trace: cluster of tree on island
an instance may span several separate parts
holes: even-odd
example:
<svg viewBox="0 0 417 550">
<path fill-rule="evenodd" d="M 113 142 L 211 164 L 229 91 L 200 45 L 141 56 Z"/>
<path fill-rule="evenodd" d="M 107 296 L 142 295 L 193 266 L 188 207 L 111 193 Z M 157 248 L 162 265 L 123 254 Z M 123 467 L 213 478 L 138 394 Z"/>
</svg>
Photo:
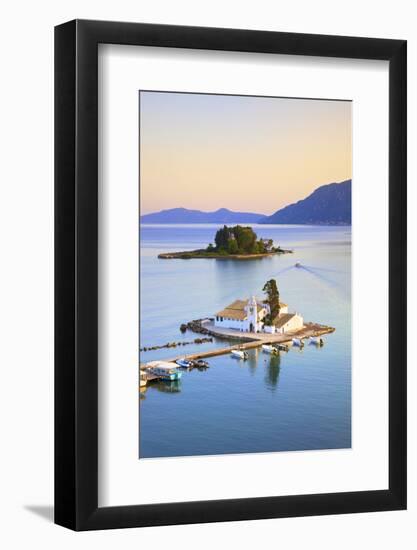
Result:
<svg viewBox="0 0 417 550">
<path fill-rule="evenodd" d="M 204 258 L 217 258 L 244 259 L 261 258 L 268 255 L 292 253 L 292 250 L 285 250 L 279 246 L 275 247 L 272 239 L 259 238 L 251 227 L 238 225 L 231 227 L 224 225 L 221 229 L 217 230 L 214 240 L 214 244 L 210 243 L 207 248 L 195 250 L 178 252 L 169 252 L 157 254 L 159 259 L 181 259 Z"/>
<path fill-rule="evenodd" d="M 258 239 L 257 235 L 251 227 L 238 225 L 231 227 L 225 225 L 217 231 L 214 240 L 215 244 L 210 243 L 206 250 L 209 253 L 214 253 L 222 255 L 237 255 L 260 254 L 266 254 L 280 251 L 279 247 L 273 247 L 273 239 Z"/>
</svg>

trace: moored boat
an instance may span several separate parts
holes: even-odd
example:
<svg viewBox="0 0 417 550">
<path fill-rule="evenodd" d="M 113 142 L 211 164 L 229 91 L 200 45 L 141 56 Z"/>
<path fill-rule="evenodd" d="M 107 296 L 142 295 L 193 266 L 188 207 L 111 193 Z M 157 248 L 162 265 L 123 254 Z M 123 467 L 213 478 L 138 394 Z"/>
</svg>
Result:
<svg viewBox="0 0 417 550">
<path fill-rule="evenodd" d="M 209 366 L 208 362 L 202 359 L 199 359 L 192 361 L 192 367 L 201 368 L 208 368 Z"/>
<path fill-rule="evenodd" d="M 160 361 L 153 361 L 147 364 L 147 369 L 150 374 L 162 380 L 168 381 L 172 381 L 179 380 L 183 374 L 178 371 L 177 365 L 176 363 Z"/>
<path fill-rule="evenodd" d="M 324 345 L 324 341 L 321 337 L 317 336 L 313 336 L 311 337 L 310 338 L 310 344 L 313 344 L 320 347 Z"/>
<path fill-rule="evenodd" d="M 271 345 L 264 344 L 262 347 L 263 352 L 276 355 L 277 353 L 278 355 L 278 349 L 275 347 Z"/>
<path fill-rule="evenodd" d="M 192 362 L 185 359 L 186 358 L 181 358 L 176 361 L 176 364 L 182 368 L 189 368 L 193 366 Z"/>
<path fill-rule="evenodd" d="M 304 346 L 304 342 L 300 339 L 296 338 L 293 338 L 292 341 L 294 345 L 295 346 L 302 347 Z"/>
<path fill-rule="evenodd" d="M 234 349 L 230 352 L 233 357 L 241 359 L 247 359 L 248 357 L 248 356 L 247 352 L 238 349 Z"/>
<path fill-rule="evenodd" d="M 279 351 L 283 351 L 288 352 L 289 350 L 289 346 L 286 344 L 281 344 L 279 343 L 275 345 L 275 348 Z"/>
</svg>

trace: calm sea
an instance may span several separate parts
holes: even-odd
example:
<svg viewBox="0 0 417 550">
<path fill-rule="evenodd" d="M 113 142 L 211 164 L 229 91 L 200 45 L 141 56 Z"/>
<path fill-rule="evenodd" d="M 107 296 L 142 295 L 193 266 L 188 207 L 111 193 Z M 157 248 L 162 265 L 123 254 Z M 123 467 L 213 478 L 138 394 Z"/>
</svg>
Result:
<svg viewBox="0 0 417 550">
<path fill-rule="evenodd" d="M 301 313 L 305 320 L 331 325 L 337 329 L 333 334 L 325 336 L 325 345 L 321 349 L 308 344 L 301 350 L 294 348 L 278 357 L 271 357 L 258 350 L 249 351 L 249 360 L 244 362 L 225 355 L 209 359 L 210 368 L 205 371 L 184 372 L 180 382 L 168 384 L 163 382 L 148 386 L 140 395 L 139 406 L 140 421 L 139 458 L 194 455 L 346 448 L 351 446 L 351 317 L 350 291 L 351 273 L 351 227 L 251 225 L 260 237 L 273 238 L 274 244 L 293 249 L 295 253 L 248 261 L 202 259 L 182 260 L 157 260 L 160 252 L 188 250 L 204 247 L 212 241 L 218 225 L 194 225 L 142 225 L 140 233 L 141 250 L 140 255 L 140 347 L 192 340 L 199 336 L 189 332 L 181 334 L 179 327 L 181 323 L 212 315 L 237 298 L 243 299 L 253 295 L 261 296 L 264 283 L 271 278 L 277 279 L 282 301 L 288 304 L 289 310 Z M 224 346 L 224 340 L 211 343 L 140 353 L 141 362 Z M 302 268 L 293 267 L 299 261 Z"/>
</svg>

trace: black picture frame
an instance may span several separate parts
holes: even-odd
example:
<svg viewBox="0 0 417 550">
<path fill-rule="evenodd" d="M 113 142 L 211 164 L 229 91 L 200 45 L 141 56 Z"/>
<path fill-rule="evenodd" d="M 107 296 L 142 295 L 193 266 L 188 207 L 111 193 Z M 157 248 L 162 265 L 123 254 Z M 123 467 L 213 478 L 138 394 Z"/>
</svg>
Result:
<svg viewBox="0 0 417 550">
<path fill-rule="evenodd" d="M 406 509 L 406 41 L 215 28 L 206 28 L 98 21 L 74 20 L 55 27 L 55 523 L 76 530 L 86 530 L 317 515 Z M 315 494 L 113 507 L 98 507 L 98 288 L 98 44 L 118 44 L 345 58 L 384 60 L 389 61 L 389 319 L 389 339 L 396 344 L 389 347 L 389 489 L 328 494 Z"/>
</svg>

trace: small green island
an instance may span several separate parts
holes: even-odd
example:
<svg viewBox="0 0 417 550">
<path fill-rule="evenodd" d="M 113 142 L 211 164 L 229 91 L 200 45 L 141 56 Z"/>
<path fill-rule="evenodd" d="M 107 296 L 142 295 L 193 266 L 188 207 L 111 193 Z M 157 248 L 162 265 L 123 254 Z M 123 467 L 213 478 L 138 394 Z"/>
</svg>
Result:
<svg viewBox="0 0 417 550">
<path fill-rule="evenodd" d="M 207 248 L 189 251 L 161 253 L 157 258 L 164 259 L 185 259 L 202 258 L 233 259 L 237 260 L 254 259 L 280 254 L 292 253 L 292 250 L 284 249 L 280 247 L 275 247 L 272 239 L 258 238 L 256 234 L 251 227 L 238 225 L 231 227 L 225 225 L 217 231 L 214 240 L 214 244 L 210 243 Z"/>
</svg>

